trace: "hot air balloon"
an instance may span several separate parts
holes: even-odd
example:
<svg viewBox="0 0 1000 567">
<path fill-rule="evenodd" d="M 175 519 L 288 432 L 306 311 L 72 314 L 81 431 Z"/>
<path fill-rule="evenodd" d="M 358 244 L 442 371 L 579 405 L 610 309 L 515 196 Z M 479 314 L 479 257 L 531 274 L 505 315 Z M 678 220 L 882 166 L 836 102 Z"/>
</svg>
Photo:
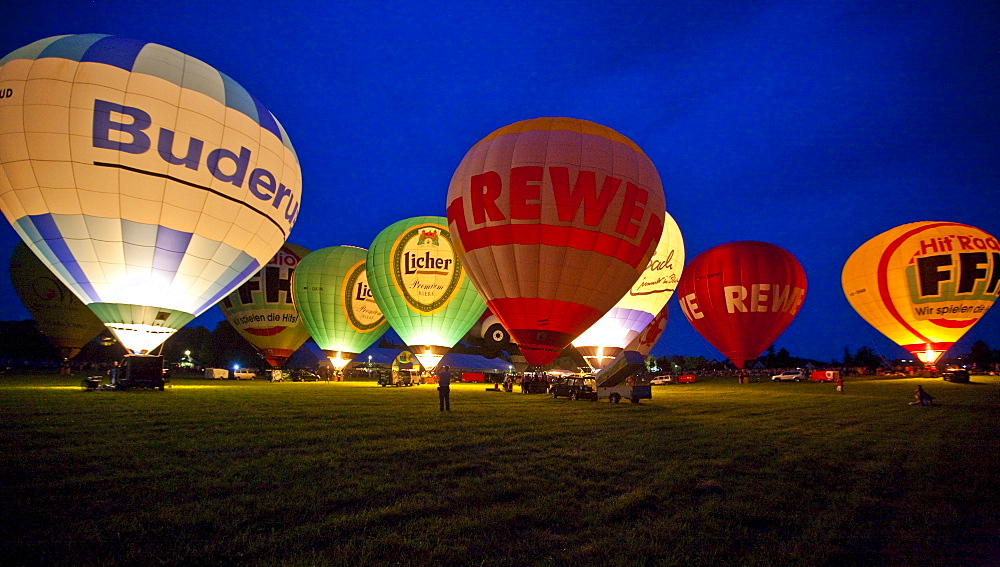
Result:
<svg viewBox="0 0 1000 567">
<path fill-rule="evenodd" d="M 600 320 L 571 342 L 593 369 L 599 370 L 618 356 L 656 318 L 674 292 L 684 266 L 684 253 L 683 240 L 678 226 L 668 212 L 664 215 L 665 224 L 663 232 L 654 254 L 645 270 L 624 296 Z"/>
<path fill-rule="evenodd" d="M 646 267 L 661 236 L 664 223 L 664 195 L 655 166 L 635 143 L 611 129 L 585 120 L 569 118 L 540 118 L 515 123 L 495 131 L 472 147 L 456 169 L 449 186 L 447 215 L 458 253 L 477 289 L 532 365 L 547 365 L 574 339 L 615 305 Z"/>
<path fill-rule="evenodd" d="M 756 358 L 786 329 L 800 309 L 806 293 L 807 283 L 804 271 L 793 255 L 776 245 L 755 241 L 738 241 L 720 245 L 701 253 L 687 265 L 677 289 L 677 293 L 683 313 L 699 334 L 720 351 L 741 371 L 746 361 Z"/>
<path fill-rule="evenodd" d="M 83 347 L 105 329 L 104 323 L 74 295 L 30 250 L 23 242 L 19 242 L 13 251 L 10 262 L 10 278 L 16 293 L 37 324 L 39 329 L 60 352 L 62 357 L 67 359 L 75 357 Z"/>
<path fill-rule="evenodd" d="M 478 319 L 485 309 L 485 303 L 467 276 L 463 266 L 456 256 L 453 242 L 444 217 L 424 216 L 399 221 L 382 230 L 372 243 L 367 256 L 368 278 L 373 296 L 389 323 L 426 369 L 433 369 L 447 351 L 459 341 Z"/>
<path fill-rule="evenodd" d="M 54 36 L 15 50 L 0 61 L 0 208 L 15 230 L 50 270 L 78 296 L 132 352 L 148 352 L 257 272 L 286 239 L 298 215 L 301 178 L 299 164 L 287 136 L 272 114 L 230 78 L 201 61 L 161 45 L 99 34 Z"/>
<path fill-rule="evenodd" d="M 868 323 L 930 367 L 987 312 L 1000 294 L 1000 248 L 997 238 L 975 227 L 953 222 L 916 222 L 899 226 L 876 236 L 859 247 L 846 261 L 842 274 L 842 286 L 849 302 Z"/>
<path fill-rule="evenodd" d="M 292 278 L 296 306 L 310 335 L 338 371 L 343 368 L 359 353 L 367 348 L 387 330 L 389 325 L 375 301 L 369 286 L 366 267 L 367 250 L 350 246 L 337 246 L 325 248 L 311 252 L 299 263 Z"/>
<path fill-rule="evenodd" d="M 301 246 L 285 243 L 268 263 L 257 273 L 219 303 L 219 307 L 231 325 L 253 346 L 273 368 L 282 368 L 290 356 L 309 338 L 309 332 L 296 310 L 292 282 L 293 274 L 300 262 L 310 252 Z"/>
</svg>

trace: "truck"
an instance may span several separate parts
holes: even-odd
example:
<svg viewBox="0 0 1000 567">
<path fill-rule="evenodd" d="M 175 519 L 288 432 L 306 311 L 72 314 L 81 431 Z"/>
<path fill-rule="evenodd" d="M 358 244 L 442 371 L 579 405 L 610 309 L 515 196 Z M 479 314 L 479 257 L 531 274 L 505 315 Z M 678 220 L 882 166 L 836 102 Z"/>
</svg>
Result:
<svg viewBox="0 0 1000 567">
<path fill-rule="evenodd" d="M 416 385 L 422 382 L 419 370 L 415 369 L 394 369 L 389 373 L 383 373 L 379 375 L 377 383 L 383 387 L 388 385 L 400 387 L 411 386 Z"/>
<path fill-rule="evenodd" d="M 164 390 L 166 379 L 164 375 L 163 357 L 159 355 L 137 354 L 131 354 L 124 357 L 121 363 L 115 383 L 116 389 L 145 388 Z"/>
<path fill-rule="evenodd" d="M 623 399 L 628 399 L 632 404 L 637 404 L 643 399 L 652 399 L 651 386 L 647 384 L 635 384 L 635 376 L 646 369 L 644 356 L 636 351 L 623 351 L 615 360 L 610 363 L 595 376 L 598 399 L 608 399 L 609 403 L 616 404 Z"/>
</svg>

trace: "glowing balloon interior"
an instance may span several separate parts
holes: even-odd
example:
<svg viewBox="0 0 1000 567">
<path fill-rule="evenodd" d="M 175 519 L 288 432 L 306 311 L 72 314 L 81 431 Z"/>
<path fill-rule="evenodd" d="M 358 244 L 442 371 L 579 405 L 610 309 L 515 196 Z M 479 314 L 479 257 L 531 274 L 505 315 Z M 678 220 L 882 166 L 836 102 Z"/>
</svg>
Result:
<svg viewBox="0 0 1000 567">
<path fill-rule="evenodd" d="M 401 220 L 387 227 L 373 241 L 367 256 L 368 281 L 376 302 L 394 330 L 411 349 L 425 369 L 433 369 L 448 350 L 455 345 L 476 322 L 485 309 L 485 303 L 466 275 L 463 265 L 456 256 L 453 242 L 443 217 L 428 216 Z"/>
<path fill-rule="evenodd" d="M 600 320 L 571 342 L 593 369 L 600 369 L 613 360 L 656 318 L 673 294 L 683 269 L 685 256 L 682 236 L 677 224 L 669 213 L 665 213 L 665 224 L 663 232 L 654 254 L 645 270 L 624 296 Z"/>
<path fill-rule="evenodd" d="M 449 186 L 447 216 L 460 257 L 475 285 L 531 365 L 549 364 L 570 342 L 614 306 L 645 269 L 663 232 L 664 191 L 654 165 L 635 143 L 611 129 L 588 121 L 569 118 L 538 118 L 499 128 L 471 148 L 456 169 Z"/>
<path fill-rule="evenodd" d="M 806 295 L 807 283 L 804 271 L 795 257 L 784 249 L 769 243 L 753 241 L 739 241 L 720 245 L 698 255 L 686 267 L 677 289 L 677 293 L 683 313 L 694 329 L 741 370 L 747 361 L 756 358 L 786 329 L 800 309 Z"/>
<path fill-rule="evenodd" d="M 290 356 L 309 338 L 309 332 L 295 307 L 295 296 L 291 282 L 298 265 L 310 253 L 306 248 L 286 242 L 274 256 L 260 271 L 245 282 L 235 291 L 220 302 L 219 307 L 231 325 L 253 346 L 273 368 L 283 367 Z"/>
<path fill-rule="evenodd" d="M 975 227 L 951 222 L 917 222 L 896 227 L 873 238 L 858 248 L 845 263 L 842 274 L 842 286 L 849 302 L 866 321 L 893 341 L 909 351 L 926 365 L 932 365 L 987 312 L 1000 294 L 1000 245 L 997 238 Z"/>
<path fill-rule="evenodd" d="M 258 270 L 286 239 L 298 215 L 301 179 L 299 164 L 287 136 L 273 115 L 236 82 L 201 61 L 161 45 L 98 34 L 54 36 L 18 49 L 0 60 L 0 145 L 0 209 L 28 246 L 134 353 L 151 350 L 183 325 L 215 304 Z"/>
<path fill-rule="evenodd" d="M 375 301 L 368 282 L 366 264 L 367 250 L 350 246 L 326 247 L 310 253 L 300 262 L 292 278 L 296 306 L 310 335 L 330 360 L 334 367 L 340 369 L 347 365 L 356 355 L 367 348 L 385 333 L 389 325 Z"/>
</svg>

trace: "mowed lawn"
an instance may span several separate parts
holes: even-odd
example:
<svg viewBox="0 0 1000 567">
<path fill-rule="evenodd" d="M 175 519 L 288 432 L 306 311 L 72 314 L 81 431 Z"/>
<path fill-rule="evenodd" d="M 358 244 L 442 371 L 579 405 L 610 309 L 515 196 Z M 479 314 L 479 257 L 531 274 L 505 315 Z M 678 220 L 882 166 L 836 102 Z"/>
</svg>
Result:
<svg viewBox="0 0 1000 567">
<path fill-rule="evenodd" d="M 971 384 L 951 384 L 938 379 L 848 380 L 842 395 L 829 383 L 737 383 L 733 377 L 653 388 L 653 399 L 638 405 L 553 399 L 543 395 L 490 392 L 481 384 L 453 386 L 451 413 L 438 412 L 435 387 L 383 388 L 368 382 L 324 383 L 238 382 L 175 378 L 166 391 L 82 391 L 79 377 L 0 376 L 0 448 L 2 452 L 0 554 L 2 565 L 761 565 L 1000 565 L 999 377 L 974 376 Z M 916 384 L 923 384 L 940 405 L 928 408 L 907 406 Z"/>
</svg>

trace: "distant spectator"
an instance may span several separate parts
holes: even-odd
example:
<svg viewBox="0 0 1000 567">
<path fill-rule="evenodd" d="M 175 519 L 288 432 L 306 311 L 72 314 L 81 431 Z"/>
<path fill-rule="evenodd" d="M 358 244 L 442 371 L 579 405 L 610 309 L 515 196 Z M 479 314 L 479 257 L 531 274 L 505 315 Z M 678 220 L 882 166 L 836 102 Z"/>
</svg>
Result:
<svg viewBox="0 0 1000 567">
<path fill-rule="evenodd" d="M 452 378 L 452 374 L 450 372 L 450 366 L 444 365 L 441 370 L 437 372 L 438 382 L 438 387 L 440 411 L 450 411 L 450 382 Z"/>
<path fill-rule="evenodd" d="M 917 405 L 928 406 L 932 404 L 934 398 L 929 394 L 924 391 L 921 385 L 918 385 L 914 393 L 914 401 L 910 402 L 909 405 Z"/>
</svg>

